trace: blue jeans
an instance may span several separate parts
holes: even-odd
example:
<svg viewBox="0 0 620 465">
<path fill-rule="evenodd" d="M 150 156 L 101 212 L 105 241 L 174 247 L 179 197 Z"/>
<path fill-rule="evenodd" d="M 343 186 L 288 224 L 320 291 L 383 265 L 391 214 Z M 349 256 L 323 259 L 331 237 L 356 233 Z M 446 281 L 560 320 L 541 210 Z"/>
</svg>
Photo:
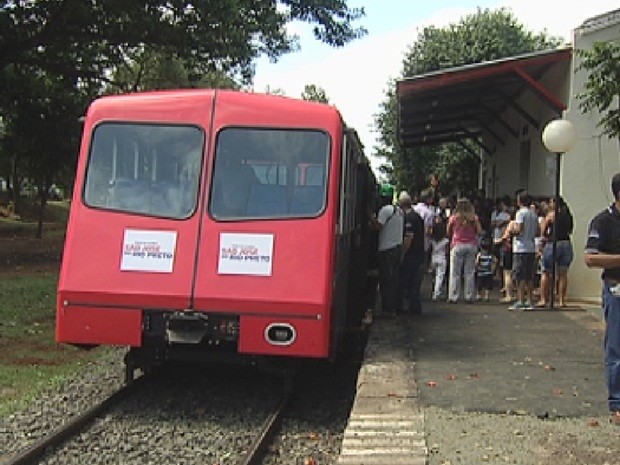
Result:
<svg viewBox="0 0 620 465">
<path fill-rule="evenodd" d="M 556 262 L 559 270 L 567 270 L 570 266 L 574 257 L 573 247 L 570 241 L 558 241 L 556 245 Z M 543 249 L 542 266 L 544 271 L 549 271 L 552 269 L 553 253 L 553 242 L 548 242 Z"/>
<path fill-rule="evenodd" d="M 605 372 L 608 391 L 608 403 L 610 411 L 620 411 L 620 296 L 614 296 L 610 290 L 610 285 L 604 282 L 603 287 L 603 305 L 606 324 L 606 328 L 604 345 L 605 353 Z"/>
</svg>

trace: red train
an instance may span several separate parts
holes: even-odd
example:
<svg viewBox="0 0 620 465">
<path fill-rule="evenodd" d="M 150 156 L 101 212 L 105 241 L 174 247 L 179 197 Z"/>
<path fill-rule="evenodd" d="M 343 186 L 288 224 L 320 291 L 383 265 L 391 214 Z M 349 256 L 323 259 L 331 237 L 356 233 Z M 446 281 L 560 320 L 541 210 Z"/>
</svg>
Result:
<svg viewBox="0 0 620 465">
<path fill-rule="evenodd" d="M 275 357 L 333 359 L 345 327 L 358 324 L 363 315 L 367 263 L 370 245 L 366 211 L 376 184 L 355 132 L 347 128 L 335 107 L 277 96 L 218 90 L 185 90 L 103 97 L 93 102 L 86 115 L 57 294 L 57 342 L 86 346 L 119 345 L 130 347 L 126 361 L 128 377 L 136 368 L 167 360 L 271 360 Z"/>
</svg>

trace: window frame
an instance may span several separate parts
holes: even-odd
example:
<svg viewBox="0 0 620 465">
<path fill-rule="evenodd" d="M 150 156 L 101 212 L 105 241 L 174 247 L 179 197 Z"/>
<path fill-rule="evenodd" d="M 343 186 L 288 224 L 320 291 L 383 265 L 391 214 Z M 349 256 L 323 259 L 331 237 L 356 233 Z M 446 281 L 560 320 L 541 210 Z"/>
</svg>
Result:
<svg viewBox="0 0 620 465">
<path fill-rule="evenodd" d="M 236 125 L 221 127 L 216 134 L 210 173 L 209 186 L 209 195 L 205 205 L 208 216 L 215 222 L 229 222 L 275 220 L 285 220 L 309 218 L 317 218 L 324 214 L 328 206 L 328 192 L 331 169 L 333 138 L 329 131 L 323 128 L 303 127 L 257 126 L 243 126 Z M 278 182 L 261 184 L 265 185 L 280 186 L 285 188 L 287 192 L 287 202 L 288 208 L 286 213 L 270 215 L 266 214 L 254 215 L 250 214 L 230 215 L 214 214 L 214 202 L 218 171 L 218 158 L 221 157 L 220 150 L 221 135 L 227 130 L 245 130 L 259 132 L 282 132 L 315 133 L 324 136 L 324 150 L 323 167 L 322 204 L 319 210 L 308 213 L 292 213 L 290 194 L 294 188 L 299 186 L 297 183 L 299 165 L 308 164 L 308 160 L 299 160 L 293 157 L 289 157 L 283 160 L 288 163 L 268 165 L 272 168 L 276 166 L 276 173 L 280 176 L 283 170 L 285 174 L 285 185 Z M 276 161 L 276 158 L 271 158 L 264 161 Z M 252 158 L 242 158 L 247 163 Z M 293 179 L 291 184 L 287 179 Z"/>
<path fill-rule="evenodd" d="M 197 124 L 189 123 L 113 120 L 98 121 L 90 130 L 90 137 L 80 195 L 82 203 L 90 209 L 101 210 L 117 213 L 166 219 L 176 221 L 186 220 L 195 215 L 198 210 L 204 166 L 206 139 L 207 134 L 204 128 Z M 186 214 L 180 215 L 165 214 L 161 212 L 149 212 L 133 210 L 119 207 L 112 205 L 101 205 L 88 201 L 87 196 L 87 191 L 91 173 L 91 168 L 93 161 L 93 150 L 97 135 L 97 131 L 104 126 L 138 126 L 155 128 L 159 127 L 164 128 L 178 128 L 195 129 L 199 131 L 200 141 L 200 155 L 196 161 L 197 165 L 197 171 L 195 175 L 195 191 L 190 197 L 192 200 L 192 205 Z M 110 180 L 116 182 L 118 176 Z M 135 160 L 134 163 L 138 164 L 140 160 Z M 136 140 L 131 143 L 136 144 Z M 113 166 L 117 163 L 113 161 Z"/>
</svg>

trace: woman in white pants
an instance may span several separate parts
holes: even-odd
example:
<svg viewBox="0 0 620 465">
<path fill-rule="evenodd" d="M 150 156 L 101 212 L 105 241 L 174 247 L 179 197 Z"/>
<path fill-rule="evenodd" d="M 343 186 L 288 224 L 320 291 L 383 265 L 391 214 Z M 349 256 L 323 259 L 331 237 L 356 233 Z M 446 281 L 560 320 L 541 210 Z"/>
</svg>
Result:
<svg viewBox="0 0 620 465">
<path fill-rule="evenodd" d="M 474 207 L 467 198 L 458 199 L 454 213 L 450 217 L 448 223 L 448 235 L 451 239 L 450 264 L 448 302 L 454 303 L 458 301 L 461 293 L 460 286 L 462 277 L 464 282 L 464 297 L 466 302 L 473 302 L 475 298 L 475 262 L 478 246 L 478 237 L 483 231 L 478 217 L 475 213 Z"/>
<path fill-rule="evenodd" d="M 447 269 L 449 248 L 449 241 L 445 234 L 447 234 L 445 222 L 436 220 L 431 237 L 431 267 L 434 273 L 434 282 L 432 298 L 433 301 L 437 301 L 442 297 L 444 286 L 445 277 Z"/>
</svg>

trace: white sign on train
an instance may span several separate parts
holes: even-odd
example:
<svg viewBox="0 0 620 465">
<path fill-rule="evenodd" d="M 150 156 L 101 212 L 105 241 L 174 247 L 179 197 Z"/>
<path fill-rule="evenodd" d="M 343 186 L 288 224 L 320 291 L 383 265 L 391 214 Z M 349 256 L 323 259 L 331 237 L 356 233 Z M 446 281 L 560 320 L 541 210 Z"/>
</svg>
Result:
<svg viewBox="0 0 620 465">
<path fill-rule="evenodd" d="M 137 271 L 161 273 L 172 273 L 176 249 L 177 232 L 171 231 L 133 230 L 128 229 L 124 231 L 124 236 L 122 248 L 122 257 L 120 267 L 122 271 Z"/>
<path fill-rule="evenodd" d="M 273 234 L 228 233 L 220 233 L 220 240 L 218 270 L 219 274 L 253 275 L 260 276 L 271 276 L 272 271 L 273 253 L 273 246 L 274 238 Z"/>
</svg>

